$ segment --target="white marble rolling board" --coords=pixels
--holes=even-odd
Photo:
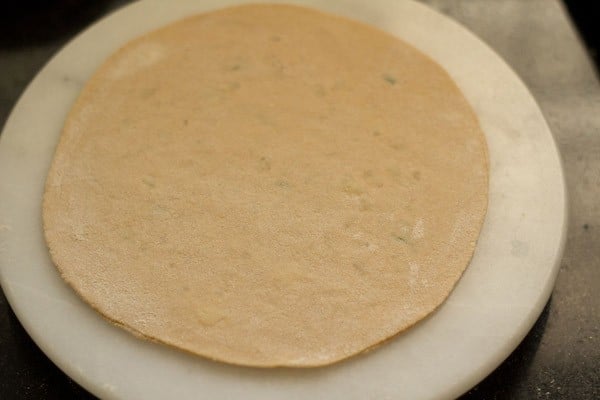
[[[101,398],[146,399],[178,398],[285,399],[327,398],[338,399],[424,399],[453,398],[468,390],[500,364],[520,342],[536,320],[551,293],[562,252],[566,228],[566,194],[561,164],[553,138],[535,101],[521,81],[503,61],[479,39],[454,22],[413,1],[308,0],[292,2],[310,6],[375,25],[407,41],[440,63],[454,78],[476,111],[489,144],[490,166],[490,190],[489,209],[473,261],[447,301],[431,317],[376,350],[329,367],[314,369],[251,369],[220,364],[139,339],[108,323],[78,298],[60,278],[47,253],[41,228],[41,203],[44,181],[65,116],[85,81],[108,55],[131,38],[185,16],[240,2],[228,0],[185,0],[169,2],[145,1],[130,5],[89,28],[56,55],[34,79],[15,107],[0,137],[0,282],[15,313],[32,338],[59,367],[88,390]]]

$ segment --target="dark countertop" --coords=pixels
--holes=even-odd
[[[600,85],[592,65],[561,3],[554,0],[424,0],[428,4],[464,24],[497,51],[523,79],[538,101],[556,138],[563,157],[570,200],[570,224],[564,257],[552,297],[533,329],[521,344],[497,370],[462,398],[469,399],[600,399],[600,205]],[[129,1],[125,0],[99,0],[92,2],[78,0],[30,1],[4,6],[0,19],[0,124],[3,125],[18,97],[37,72],[67,41],[92,22]],[[87,399],[92,397],[53,365],[27,335],[0,292],[0,399],[55,399],[74,398]]]

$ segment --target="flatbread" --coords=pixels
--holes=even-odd
[[[405,42],[362,24],[301,7],[278,5],[244,5],[191,17],[132,41],[109,58],[86,85],[67,118],[47,180],[43,206],[44,230],[50,253],[63,278],[95,309],[109,320],[141,336],[209,358],[235,364],[263,367],[283,366],[308,367],[333,363],[368,349],[421,321],[445,300],[469,263],[486,213],[488,184],[486,143],[474,113],[445,70]]]

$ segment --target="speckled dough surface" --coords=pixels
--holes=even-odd
[[[51,255],[63,277],[83,299],[110,320],[139,335],[213,359],[250,366],[318,366],[338,361],[371,347],[420,321],[445,300],[471,259],[486,211],[488,170],[485,141],[474,113],[443,68],[410,46],[378,30],[348,20],[293,6],[251,5],[221,10],[183,20],[133,41],[113,55],[91,78],[68,116],[47,180],[43,208],[44,230]]]

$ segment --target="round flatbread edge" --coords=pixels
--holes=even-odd
[[[330,364],[373,347],[403,331],[433,312],[447,297],[471,259],[487,206],[487,150],[475,115],[444,69],[410,46],[366,25],[299,7],[250,5],[216,11],[184,20],[130,42],[109,59],[91,79],[69,115],[47,181],[43,210],[44,230],[52,258],[64,278],[82,298],[109,320],[143,337],[216,360],[250,366],[314,366]]]

